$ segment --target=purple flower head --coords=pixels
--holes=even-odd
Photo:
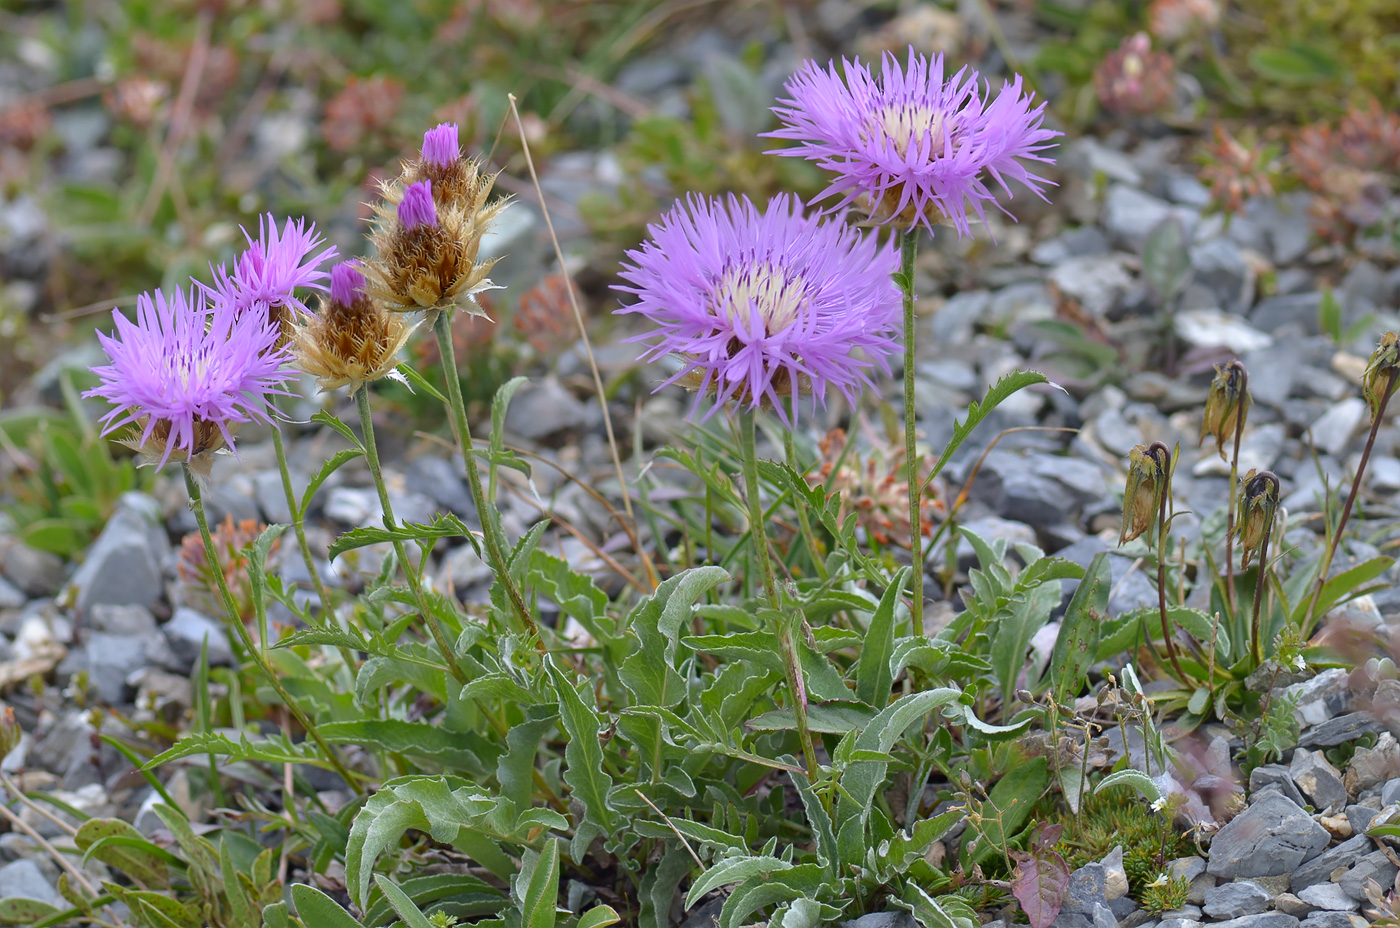
[[[333,301],[344,306],[351,306],[363,290],[365,283],[365,278],[354,262],[343,262],[334,266],[331,271],[330,293]]]
[[[421,227],[435,227],[439,224],[433,199],[431,181],[424,180],[408,185],[405,189],[397,211],[398,219],[406,231]]]
[[[461,156],[458,138],[458,127],[455,123],[445,122],[425,132],[421,153],[422,160],[439,169],[447,169],[457,163]]]
[[[887,356],[897,350],[901,298],[891,279],[899,261],[892,245],[881,247],[873,234],[862,234],[841,222],[823,223],[803,215],[797,199],[784,195],[773,198],[762,213],[750,201],[730,196],[726,201],[690,197],[649,228],[651,239],[627,255],[618,289],[639,299],[616,312],[642,314],[658,329],[629,340],[650,342],[641,359],[650,361],[672,352],[682,359],[683,369],[660,386],[686,379],[698,383],[697,398],[713,390],[719,403],[732,399],[751,408],[769,403],[788,422],[784,399],[810,391],[815,409],[830,386],[854,401],[874,370],[888,373]]]
[[[289,353],[275,347],[279,332],[254,313],[239,312],[231,303],[218,301],[204,309],[194,288],[167,295],[160,291],[139,296],[135,321],[114,309],[115,335],[98,334],[98,338],[111,363],[92,369],[102,382],[84,395],[106,399],[117,407],[102,417],[104,435],[133,422],[142,430],[137,444],[144,448],[161,445],[158,469],[178,450],[177,460],[187,461],[222,446],[233,447],[232,430],[250,420],[267,420],[267,396],[287,392],[282,387],[293,374],[282,367]]]
[[[928,59],[909,50],[908,66],[901,68],[895,56],[886,53],[878,79],[861,61],[842,61],[843,77],[833,62],[824,69],[810,60],[784,85],[790,96],[772,109],[785,124],[766,136],[800,142],[796,147],[769,152],[814,161],[837,176],[817,199],[840,195],[838,207],[858,202],[878,221],[924,226],[932,232],[934,224],[946,218],[962,236],[970,233],[969,210],[982,220],[987,201],[997,206],[989,177],[1011,196],[1007,181],[1013,178],[1044,200],[1042,185],[1050,182],[1030,172],[1025,162],[1053,160],[1041,154],[1060,133],[1042,127],[1044,104],[1032,108],[1032,94],[1024,94],[1019,74],[989,101],[990,88],[979,87],[979,74],[965,67],[945,82],[943,55]]]
[[[327,275],[320,267],[338,255],[333,245],[311,255],[325,241],[304,218],[294,221],[289,218],[280,234],[273,215],[260,218],[258,239],[254,240],[243,228],[249,247],[238,257],[232,274],[222,265],[211,269],[215,282],[213,287],[196,283],[212,302],[230,303],[238,314],[259,306],[264,317],[268,317],[274,310],[295,308],[307,312],[305,304],[295,296],[296,288],[325,289],[321,282]]]

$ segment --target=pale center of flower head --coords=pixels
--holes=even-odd
[[[766,333],[771,335],[783,330],[798,317],[807,301],[805,283],[801,277],[788,275],[782,268],[771,261],[759,264],[738,263],[728,267],[712,289],[715,313],[747,328],[752,317],[752,310],[756,309],[764,324]]]
[[[945,117],[943,113],[925,105],[910,102],[889,103],[879,109],[869,118],[862,134],[866,142],[891,142],[896,150],[906,157],[927,138],[931,157],[941,157],[945,144]]]

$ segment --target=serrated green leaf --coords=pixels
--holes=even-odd
[[[347,463],[363,455],[359,448],[353,449],[343,449],[336,452],[328,458],[311,478],[301,496],[298,507],[298,517],[304,522],[317,491],[334,472]]]
[[[749,880],[737,888],[725,901],[720,913],[719,928],[738,928],[754,913],[768,906],[814,896],[824,883],[826,875],[822,868],[814,864],[804,864],[773,873],[761,880]]]
[[[623,683],[634,695],[638,704],[671,708],[678,704],[684,696],[684,681],[676,668],[676,656],[681,630],[687,625],[694,603],[730,576],[722,567],[707,566],[690,569],[665,580],[652,595],[629,614],[629,626],[638,638],[639,647],[622,662],[619,675]]]
[[[437,513],[432,523],[428,525],[406,523],[391,530],[380,527],[359,527],[341,534],[328,549],[327,556],[331,560],[348,551],[374,544],[399,542],[425,542],[445,538],[462,537],[475,545],[475,537],[469,528],[454,515],[446,513]]]
[[[1049,671],[1055,690],[1056,699],[1062,704],[1078,694],[1096,657],[1100,624],[1106,616],[1111,583],[1111,573],[1107,551],[1096,554],[1074,594],[1063,618],[1061,629],[1052,652]]]
[[[681,882],[690,874],[692,861],[684,849],[672,842],[659,861],[645,870],[642,877],[640,891],[641,906],[637,922],[638,928],[670,928],[670,912],[673,900]]]
[[[982,420],[1003,401],[1028,386],[1049,382],[1045,375],[1036,371],[1020,370],[1004,375],[988,391],[980,403],[971,403],[963,420],[954,422],[954,434],[943,450],[931,471],[924,480],[923,486],[927,487],[941,472],[956,451]]]
[[[608,795],[613,783],[612,777],[604,770],[603,750],[599,738],[602,728],[596,711],[585,704],[578,690],[551,661],[547,664],[559,698],[561,723],[570,737],[565,749],[565,771],[562,777],[585,810],[583,820],[576,823],[571,852],[572,859],[582,860],[594,836],[612,836],[615,827]]]
[[[449,768],[458,767],[475,768],[481,762],[475,753],[465,748],[460,735],[436,725],[395,720],[361,719],[324,723],[318,728],[323,739],[332,744],[354,744],[371,745],[388,752],[423,759]]]

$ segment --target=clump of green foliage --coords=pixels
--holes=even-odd
[[[1117,846],[1123,847],[1123,864],[1129,880],[1130,894],[1144,902],[1144,893],[1169,860],[1195,853],[1190,843],[1160,812],[1155,811],[1131,788],[1111,787],[1094,796],[1078,814],[1062,812],[1057,819],[1065,827],[1059,847],[1071,869],[1100,860]]]
[[[1146,911],[1155,916],[1159,916],[1165,912],[1177,910],[1187,903],[1190,892],[1190,883],[1184,878],[1163,872],[1157,879],[1143,887],[1139,896],[1139,900]]]

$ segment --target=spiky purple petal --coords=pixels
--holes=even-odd
[[[961,235],[970,234],[969,212],[985,220],[984,204],[997,205],[992,180],[1010,195],[1007,180],[1015,180],[1044,200],[1043,185],[1051,183],[1030,171],[1026,162],[1052,162],[1043,153],[1060,133],[1043,127],[1044,103],[1032,108],[1033,94],[1024,93],[1019,74],[989,101],[976,72],[965,67],[945,81],[943,55],[930,60],[910,49],[907,66],[901,68],[895,56],[885,53],[879,78],[860,60],[842,60],[840,74],[833,61],[825,68],[810,60],[784,85],[789,95],[772,109],[785,125],[765,136],[796,141],[799,145],[770,153],[813,160],[836,177],[817,198],[839,197],[836,209],[859,201],[871,208],[878,221],[889,221],[912,210],[914,222],[930,229],[945,217]]]
[[[440,169],[449,168],[460,159],[461,155],[458,137],[458,127],[455,123],[445,122],[425,132],[421,153],[422,161]]]
[[[209,309],[200,304],[194,287],[188,292],[176,290],[170,297],[161,291],[139,295],[135,321],[114,309],[115,334],[96,334],[111,363],[93,368],[101,383],[83,395],[106,399],[116,407],[101,418],[104,434],[145,419],[140,443],[145,444],[161,421],[169,424],[169,439],[158,467],[163,467],[174,451],[182,450],[193,455],[197,420],[218,427],[228,447],[233,448],[230,426],[255,420],[267,421],[267,397],[286,393],[282,386],[294,375],[283,367],[290,354],[275,346],[280,332],[255,313],[241,312],[230,302],[215,301]]]
[[[409,230],[422,226],[434,227],[438,225],[436,209],[432,196],[431,181],[423,180],[409,185],[405,190],[397,211],[398,218],[403,227]]]
[[[231,273],[222,265],[211,269],[214,279],[213,287],[195,282],[211,301],[230,303],[239,314],[258,307],[265,318],[275,306],[308,310],[295,293],[298,288],[324,290],[322,282],[328,275],[320,268],[338,255],[333,245],[311,254],[325,242],[312,224],[302,218],[295,221],[288,218],[280,234],[273,215],[268,214],[259,220],[259,234],[256,240],[243,228],[249,247],[239,256]]]
[[[841,222],[823,223],[803,215],[799,201],[785,194],[772,199],[761,213],[747,197],[723,200],[690,197],[649,228],[650,240],[628,254],[619,276],[628,283],[615,288],[638,299],[615,312],[645,316],[658,329],[629,339],[649,343],[641,358],[649,361],[674,352],[684,366],[667,384],[696,372],[702,379],[698,397],[713,389],[720,404],[730,398],[754,408],[768,402],[786,422],[786,402],[797,384],[811,393],[813,405],[824,404],[827,389],[832,387],[854,401],[876,370],[888,373],[887,357],[898,350],[901,298],[891,279],[899,260],[892,245],[881,246],[873,234],[863,234]]]

